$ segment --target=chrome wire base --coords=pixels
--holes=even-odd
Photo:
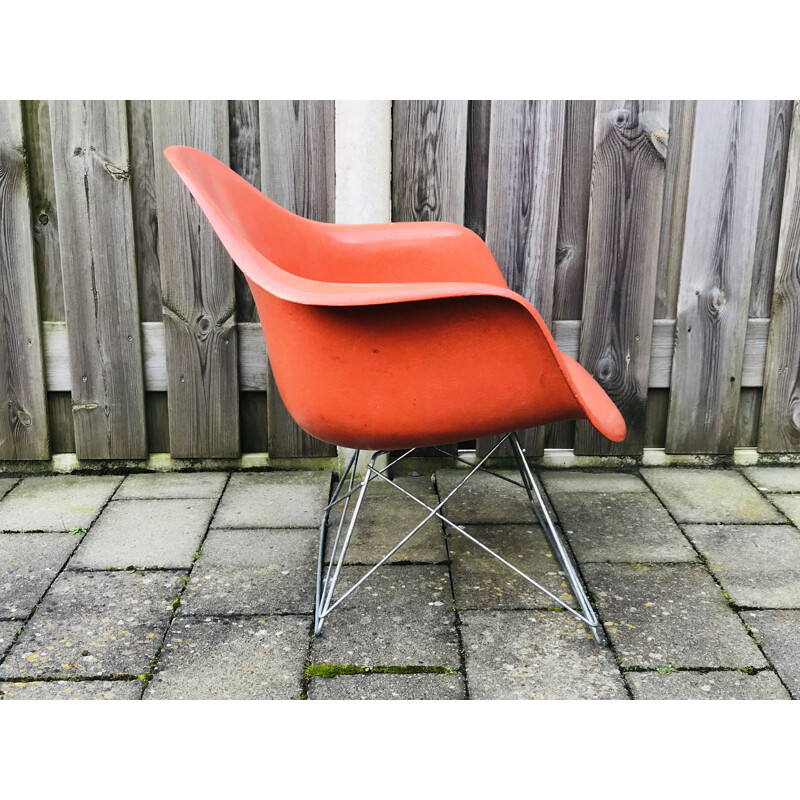
[[[437,517],[448,527],[460,533],[546,595],[557,605],[588,626],[597,642],[605,645],[606,640],[573,561],[547,510],[540,490],[516,433],[510,433],[501,438],[490,451],[475,464],[449,494],[433,508],[394,482],[387,474],[393,466],[415,451],[411,448],[379,471],[375,466],[376,460],[387,451],[375,451],[368,464],[364,478],[356,483],[355,475],[359,452],[355,451],[338,483],[330,502],[326,507],[320,529],[314,631],[319,635],[329,614],[336,608],[417,533],[432,517]],[[539,583],[472,536],[469,532],[446,517],[442,512],[443,507],[467,482],[478,471],[488,472],[496,477],[525,488],[531,505],[579,606],[580,611],[570,606]],[[373,480],[386,482],[411,500],[427,509],[428,515],[406,535],[356,582],[334,600],[335,589],[368,487]],[[510,440],[521,478],[520,482],[486,468],[485,464],[506,440]],[[327,567],[324,562],[330,511],[341,503],[342,508]],[[348,520],[351,501],[353,508]],[[444,455],[453,456],[440,450]]]

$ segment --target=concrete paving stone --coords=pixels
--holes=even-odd
[[[642,468],[640,472],[679,523],[780,523],[784,521],[781,516],[741,474],[732,470],[664,467],[666,468]]]
[[[454,522],[458,524],[467,523],[491,524],[537,522],[525,489],[495,477],[485,472],[477,472],[469,480],[444,507],[443,513]],[[467,476],[468,470],[452,469],[450,470],[438,470],[435,474],[439,498],[443,499]],[[499,474],[520,481],[520,475],[515,470],[498,470]]]
[[[460,609],[476,609],[480,610],[542,608],[557,606],[556,602],[455,530],[447,538],[452,562],[451,569],[456,606]],[[477,539],[538,582],[559,598],[572,605],[574,601],[560,566],[553,556],[541,528],[532,524],[528,525],[468,525],[464,528]]]
[[[68,531],[75,527],[83,527],[87,530],[123,479],[119,476],[90,476],[60,475],[59,476],[31,477],[26,478],[0,501],[0,531]]]
[[[742,470],[749,480],[761,491],[782,493],[800,493],[800,464],[791,466],[767,466],[746,468]]]
[[[800,532],[788,525],[755,525],[751,526],[729,525],[686,525],[685,533],[705,556],[715,577],[737,605],[747,607],[776,608],[800,608]]]
[[[314,639],[311,663],[352,664],[363,666],[434,666],[459,667],[460,659],[449,573],[447,565],[384,565],[331,613],[321,634]],[[344,567],[340,575],[334,600],[339,597],[367,571],[367,567]]]
[[[429,515],[429,511],[383,482],[377,485],[374,481],[368,488],[348,549],[346,561],[352,564],[375,564],[413,529]],[[441,522],[436,517],[428,521],[387,563],[395,563],[407,561],[426,563],[441,563],[447,560],[445,540]],[[400,486],[433,507],[439,502],[431,480],[425,477],[396,478]],[[341,517],[341,505],[333,509],[329,520],[326,547],[326,559],[330,557],[339,521]],[[354,508],[356,498],[352,497],[349,505],[347,523]],[[346,524],[341,533],[342,538],[347,534]]]
[[[179,498],[219,498],[228,477],[228,472],[193,472],[191,473],[152,473],[128,475],[124,480],[114,496],[114,499],[156,499]]]
[[[594,492],[609,494],[649,493],[650,489],[638,475],[626,473],[603,472],[595,473],[576,470],[540,470],[539,474],[542,482],[548,494],[566,494]]]
[[[659,500],[650,492],[618,492],[614,489],[608,492],[595,491],[589,492],[551,493],[551,498],[566,536],[579,562],[598,561],[628,561],[641,563],[687,561],[696,561],[698,556]]]
[[[597,644],[587,626],[562,611],[508,611],[480,612],[466,611],[461,616],[461,630],[466,658],[466,669],[471,699],[628,699],[623,681],[610,650]]]
[[[299,472],[237,473],[232,476],[223,494],[213,522],[214,528],[306,528],[319,527],[324,509],[328,502],[331,489],[331,471],[306,471]]]
[[[26,619],[63,566],[77,544],[76,537],[68,533],[49,533],[26,533],[0,534],[0,618],[11,619]]]
[[[180,613],[188,615],[214,615],[292,613],[311,613],[314,609],[318,531],[313,529],[261,530],[234,529],[230,530],[214,530],[209,533],[181,600]]]
[[[3,655],[11,646],[11,644],[17,632],[24,623],[21,621],[0,621],[0,659]]]
[[[749,626],[755,638],[762,643],[763,650],[794,699],[800,699],[800,610],[768,610],[741,612],[742,620]]]
[[[582,566],[591,592],[597,600],[598,613],[623,665],[654,668],[660,665],[691,668],[714,667],[740,668],[747,666],[760,667],[766,665],[762,655],[711,578],[702,567],[690,565],[638,565],[589,563]]]
[[[442,674],[370,674],[368,675],[341,675],[330,678],[313,677],[309,683],[308,700],[465,700],[465,688],[462,675]]]
[[[790,700],[789,694],[773,672],[766,670],[752,674],[746,674],[739,671],[719,671],[704,673],[681,671],[663,675],[656,671],[650,672],[631,672],[626,674],[626,679],[636,700]]]
[[[139,675],[147,672],[152,658],[157,651],[172,614],[172,604],[181,589],[185,572],[67,572],[58,577],[0,667],[0,678],[35,677],[56,677],[65,678],[125,675]]]
[[[309,617],[279,616],[254,619],[206,619],[184,618],[175,620],[170,629],[152,680],[144,694],[145,700],[174,699],[299,699],[302,693],[303,673],[308,652],[311,621]]]
[[[18,478],[0,478],[0,499],[5,496],[18,481]]]
[[[143,683],[138,680],[98,681],[94,680],[76,681],[51,681],[7,682],[0,684],[0,699],[5,700],[140,700],[143,692]]]
[[[83,540],[69,564],[70,569],[96,569],[137,567],[142,568],[189,568],[208,527],[217,500],[211,498],[190,499],[115,500],[109,503]]]
[[[771,494],[767,496],[790,520],[795,526],[800,527],[800,495],[789,495]]]

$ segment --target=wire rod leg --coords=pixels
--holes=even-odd
[[[321,633],[331,602],[348,547],[359,515],[366,491],[371,479],[371,471],[380,452],[375,452],[371,458],[357,497],[356,503],[341,550],[337,564],[332,576],[329,574],[324,583],[322,591],[322,607],[317,606],[315,614],[315,634]],[[335,551],[331,556],[331,564],[336,556]]]
[[[543,529],[549,544],[564,572],[575,597],[588,620],[595,640],[600,644],[606,643],[600,633],[600,623],[587,595],[580,577],[563,540],[554,526],[525,455],[517,434],[513,432],[511,439],[519,469],[533,509]]]
[[[321,606],[321,600],[323,588],[322,573],[324,565],[324,558],[327,535],[327,527],[332,507],[336,501],[349,475],[349,484],[348,489],[352,491],[359,451],[355,450],[337,485],[330,502],[326,507],[320,527],[318,559],[316,578],[315,607],[315,630],[318,622],[317,615]],[[335,551],[342,525],[340,521],[334,546]],[[349,500],[349,496],[345,501],[341,520],[343,520]]]

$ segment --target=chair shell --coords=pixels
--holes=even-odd
[[[608,440],[621,441],[626,433],[624,418],[599,384],[574,359],[559,351],[543,320],[528,301],[509,289],[490,251],[476,234],[458,225],[437,222],[340,225],[310,221],[283,209],[215,158],[192,148],[176,146],[165,149],[165,156],[187,186],[239,269],[245,274],[257,306],[277,387],[290,414],[305,431],[324,441],[354,449],[389,450],[468,440],[570,419],[588,419]]]

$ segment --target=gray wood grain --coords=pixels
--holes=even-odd
[[[764,101],[698,101],[696,112],[685,226],[666,446],[670,453],[731,453],[735,444],[750,291],[770,104]]]
[[[230,148],[230,167],[236,172],[257,188],[261,188],[258,100],[234,100],[229,102]],[[236,268],[234,275],[236,298],[236,313],[238,321],[247,322],[258,322],[258,312],[247,281],[243,273]]]
[[[49,455],[48,430],[43,362],[39,328],[30,198],[23,144],[22,108],[19,101],[0,101],[0,397],[2,404],[0,415],[0,459],[15,460],[46,459]]]
[[[465,194],[464,217],[463,224],[485,239],[486,227],[486,215],[488,180],[488,162],[490,138],[491,112],[491,101],[469,101],[468,107]]]
[[[163,156],[164,147],[176,144],[192,146],[227,162],[229,155],[229,129],[227,103],[223,101],[153,101],[152,106],[156,186],[159,215],[159,249],[169,385],[169,415],[171,452],[176,458],[209,457],[235,458],[239,453],[239,420],[237,350],[233,265],[218,238],[188,191]]]
[[[55,186],[60,218],[59,232],[72,379],[71,386],[77,456],[86,459],[145,458],[147,453],[140,337],[125,102],[121,101],[52,101],[50,107]]]
[[[510,288],[530,301],[549,325],[552,319],[559,203],[564,142],[565,106],[564,101],[494,101],[493,105],[489,156],[486,240]],[[522,439],[528,454],[535,457],[542,454],[544,447],[544,428],[524,431]],[[497,440],[493,437],[478,440],[477,451],[484,454]],[[496,455],[507,456],[512,451],[505,445]]]
[[[765,369],[758,448],[762,452],[800,452],[800,101],[795,101],[788,158],[772,305],[772,320],[770,326]]]
[[[595,116],[595,146],[586,258],[586,276],[583,307],[580,363],[594,376],[620,410],[628,426],[627,438],[621,443],[608,442],[586,420],[576,423],[575,453],[638,455],[643,450],[646,421],[647,386],[650,369],[651,340],[663,198],[667,131],[669,124],[669,101],[598,101]]]
[[[566,102],[564,144],[555,269],[553,316],[554,320],[572,320],[581,318],[582,308],[586,244],[593,155],[595,101],[573,100]],[[545,448],[574,448],[575,423],[570,421],[545,426]]]
[[[319,221],[333,222],[335,218],[335,184],[334,105],[332,101],[259,101],[261,180],[263,193],[293,213]],[[267,393],[268,435],[268,451],[273,458],[328,456],[336,453],[336,448],[309,435],[294,422],[281,398],[270,369]]]
[[[153,148],[152,113],[150,101],[128,101],[127,106],[130,159],[130,181],[133,210],[133,218],[140,316],[143,321],[162,321],[161,273],[158,255],[158,217],[155,184],[155,169]]]
[[[466,159],[468,108],[467,101],[394,101],[392,111],[393,140],[392,145],[392,215],[393,221],[445,221],[463,224],[466,187]]]

